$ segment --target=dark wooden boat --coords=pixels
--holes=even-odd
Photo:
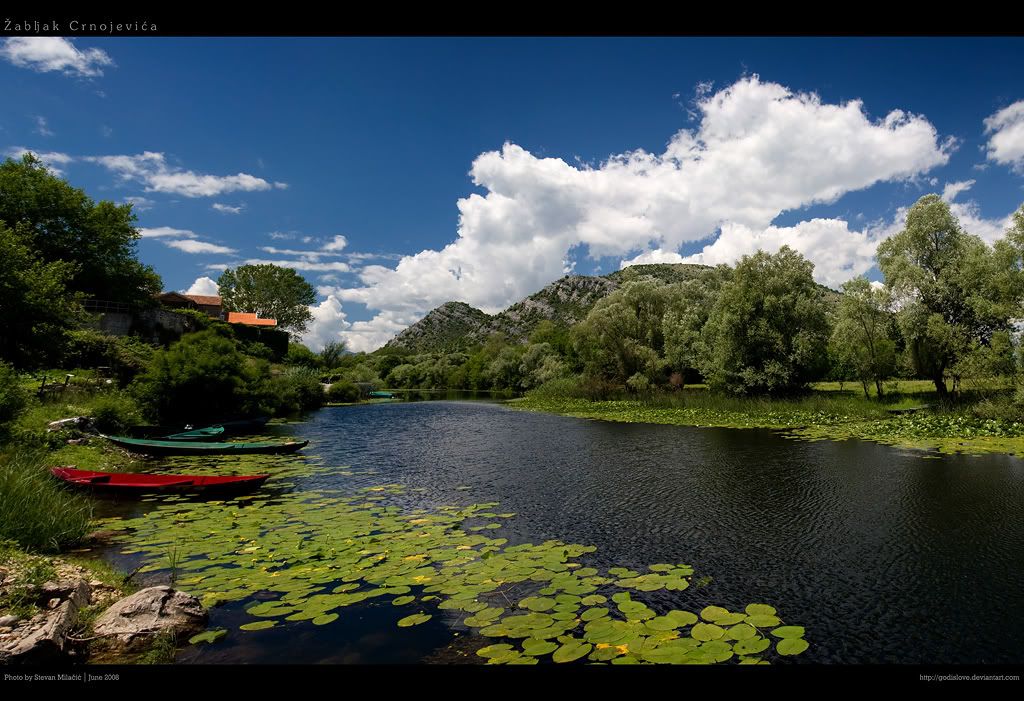
[[[166,493],[218,493],[239,492],[257,488],[268,479],[270,475],[222,476],[179,475],[164,475],[140,473],[115,473],[80,470],[70,467],[51,467],[51,474],[69,485],[101,492],[123,494]]]
[[[120,436],[103,436],[115,444],[132,452],[153,455],[210,455],[233,454],[275,454],[295,452],[306,446],[308,441],[299,442],[295,441],[280,442],[276,441],[250,442],[211,442],[139,439]]]

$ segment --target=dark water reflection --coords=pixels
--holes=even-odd
[[[587,560],[597,566],[621,565],[639,568],[658,562],[686,562],[713,579],[707,587],[654,594],[652,604],[697,610],[710,602],[736,609],[754,601],[775,605],[787,622],[805,626],[811,647],[801,660],[821,662],[1021,662],[1024,636],[1024,591],[1017,580],[1024,562],[1024,461],[1002,456],[932,458],[866,442],[797,442],[771,432],[609,423],[514,411],[499,404],[479,402],[404,402],[325,409],[286,430],[312,442],[306,453],[323,458],[323,464],[376,469],[375,476],[342,478],[327,472],[306,479],[301,488],[344,487],[394,482],[427,490],[416,494],[416,505],[429,507],[459,501],[500,501],[501,509],[518,513],[501,533],[515,543],[555,538],[599,547]],[[243,645],[233,642],[183,654],[181,659],[214,662],[283,662],[410,661],[435,655],[451,638],[440,616],[413,634],[395,629],[390,616],[382,629],[370,609],[338,625],[289,627],[262,632]],[[215,623],[231,628],[244,621],[240,605],[215,610]]]

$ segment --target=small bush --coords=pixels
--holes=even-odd
[[[55,552],[75,544],[87,533],[92,515],[90,501],[84,497],[66,491],[50,473],[43,452],[20,452],[12,455],[0,456],[0,540],[6,539],[14,541],[27,550],[45,552]]]
[[[361,397],[361,393],[358,387],[352,383],[346,380],[341,380],[332,384],[328,390],[327,397],[330,402],[339,403],[349,403],[358,401]]]
[[[580,387],[580,377],[567,377],[557,378],[544,383],[529,392],[527,396],[545,399],[570,398],[583,398],[583,393]]]
[[[0,360],[0,436],[4,435],[9,425],[25,407],[28,399],[27,393],[21,385],[17,372],[9,365]]]
[[[143,422],[142,414],[136,401],[130,395],[120,392],[108,392],[96,397],[93,401],[92,417],[98,430],[104,433],[117,434],[122,433],[127,427],[139,424]]]
[[[288,368],[284,373],[273,378],[269,384],[269,396],[268,400],[275,415],[291,414],[318,408],[323,405],[325,398],[324,390],[319,377],[319,373],[310,368],[298,366]]]

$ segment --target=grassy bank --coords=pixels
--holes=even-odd
[[[700,388],[636,398],[599,401],[534,392],[509,404],[517,408],[599,420],[708,427],[780,429],[789,437],[811,440],[865,439],[902,447],[953,453],[1004,453],[1024,455],[1024,420],[1018,420],[998,402],[978,399],[944,407],[939,406],[933,392],[924,383],[906,384],[900,393],[892,393],[881,403],[850,390],[826,385],[802,397],[788,399],[746,398],[717,395]],[[909,409],[920,409],[909,413],[898,413]]]

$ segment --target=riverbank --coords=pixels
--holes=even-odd
[[[981,418],[968,411],[932,411],[925,408],[916,409],[912,398],[891,406],[847,397],[829,396],[829,392],[820,392],[805,398],[792,400],[716,399],[698,391],[687,395],[603,401],[530,395],[508,402],[508,406],[524,410],[545,412],[580,418],[619,422],[726,428],[762,428],[779,430],[789,437],[806,440],[832,440],[861,439],[916,450],[971,454],[995,453],[1024,455],[1024,422]]]
[[[166,633],[132,635],[132,647],[111,643],[112,635],[94,636],[94,625],[117,604],[133,593],[132,574],[119,571],[99,557],[104,534],[94,531],[94,503],[89,497],[66,490],[49,473],[53,465],[73,465],[82,469],[122,472],[138,467],[146,458],[117,448],[94,432],[99,427],[115,428],[137,418],[133,407],[119,391],[107,389],[77,388],[57,396],[31,400],[13,425],[0,449],[0,663],[41,663],[62,659],[77,662],[120,662],[163,663],[172,661],[175,650],[174,637]],[[165,628],[162,614],[151,617]]]

